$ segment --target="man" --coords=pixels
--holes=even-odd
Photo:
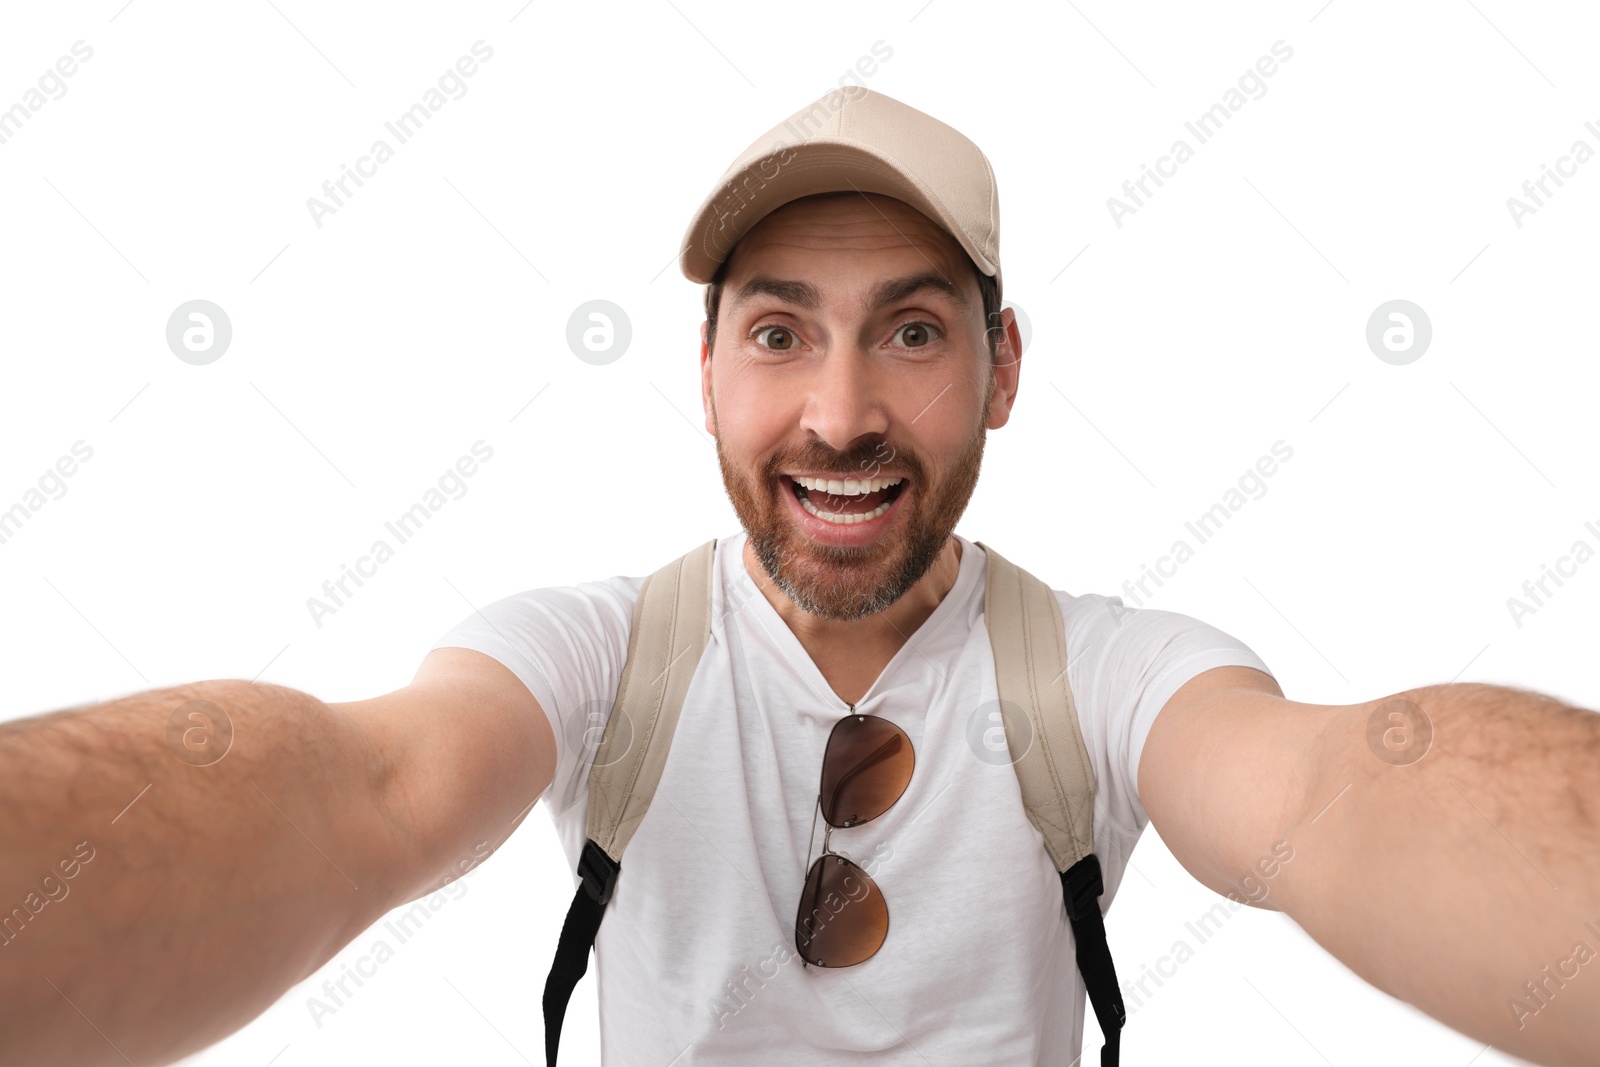
[[[637,831],[596,945],[606,1056],[618,1064],[1073,1063],[1081,1046],[1084,998],[1055,872],[1019,802],[1014,769],[970,742],[995,691],[983,602],[985,549],[953,532],[977,479],[986,431],[1004,426],[1019,390],[1021,339],[1012,313],[999,309],[998,201],[987,160],[958,132],[887,97],[858,88],[831,93],[751,145],[695,214],[681,262],[689,279],[709,283],[700,359],[707,422],[743,532],[716,542],[710,642],[696,669],[650,814]],[[0,726],[1,906],[89,869],[74,922],[25,907],[0,944],[0,1062],[167,1063],[238,1028],[386,912],[450,879],[543,797],[574,866],[583,842],[592,741],[616,699],[640,577],[511,596],[449,631],[405,690],[337,705],[281,687],[210,681]],[[1470,1035],[1544,1064],[1600,1063],[1600,981],[1580,977],[1600,938],[1600,858],[1595,847],[1600,717],[1535,694],[1482,685],[1432,685],[1346,707],[1289,702],[1249,648],[1195,619],[1057,591],[1076,708],[1097,787],[1092,831],[1109,902],[1147,820],[1191,873],[1214,890],[1285,912],[1359,975]],[[871,874],[894,916],[880,946],[846,967],[800,959],[794,920],[816,835],[817,776],[831,729],[856,714],[900,727],[916,756],[902,795],[870,822],[826,829],[821,840]],[[226,757],[199,767],[174,759],[168,736],[225,719],[234,738]],[[1423,730],[1427,750],[1395,757],[1386,735]]]

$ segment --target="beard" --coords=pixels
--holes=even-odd
[[[976,486],[986,439],[986,415],[995,384],[992,374],[975,432],[948,473],[936,484],[929,484],[926,466],[915,454],[878,436],[842,453],[816,441],[794,453],[773,457],[752,474],[743,470],[725,454],[720,431],[714,439],[725,488],[756,557],[770,580],[803,611],[829,620],[856,621],[886,610],[912,588],[937,562]],[[910,480],[909,496],[903,489],[891,527],[877,542],[859,547],[817,544],[805,536],[778,494],[795,491],[786,470],[838,472],[840,477],[903,477]],[[716,425],[714,396],[711,411]]]

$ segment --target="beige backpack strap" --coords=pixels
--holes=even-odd
[[[714,539],[646,577],[632,610],[627,656],[614,703],[588,775],[589,799],[585,842],[578,863],[579,884],[564,921],[543,997],[547,1067],[555,1067],[565,1012],[576,985],[586,971],[590,952],[619,874],[621,856],[646,813],[659,783],[690,681],[710,638]]]
[[[712,568],[715,538],[646,577],[633,608],[627,655],[616,698],[589,774],[588,838],[618,862],[650,805],[662,773],[690,681],[710,637]]]
[[[1064,872],[1093,851],[1093,815],[1096,784],[1082,735],[1067,675],[1066,637],[1059,605],[1051,588],[982,542],[975,542],[986,554],[985,619],[993,650],[1001,715],[1027,815],[1043,836],[1045,845],[1058,871]]]
[[[985,618],[993,649],[1001,716],[1027,816],[1043,835],[1044,844],[1061,877],[1065,909],[1074,935],[1076,961],[1103,1035],[1100,1067],[1117,1067],[1120,1061],[1120,1037],[1126,1014],[1098,902],[1104,890],[1101,866],[1093,850],[1093,817],[1096,786],[1067,676],[1068,661],[1064,623],[1054,592],[1040,580],[1010,562],[982,542],[975,542],[986,554]]]

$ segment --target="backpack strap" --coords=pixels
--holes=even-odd
[[[554,1067],[566,1008],[576,985],[586,971],[589,955],[619,872],[622,855],[648,809],[658,786],[688,687],[710,637],[713,539],[646,577],[633,607],[627,655],[614,704],[588,775],[587,839],[579,859],[580,883],[565,919],[543,997],[547,1066]]]
[[[1068,659],[1062,615],[1053,591],[1043,582],[1010,562],[983,542],[975,542],[986,554],[985,617],[994,657],[1001,716],[1027,816],[1039,831],[1061,878],[1064,902],[1074,936],[1077,962],[1104,1038],[1101,1067],[1115,1067],[1119,1060],[1120,1032],[1126,1018],[1098,902],[1104,886],[1092,836],[1096,785],[1067,676]],[[1013,709],[1021,709],[1026,719],[1018,721]]]

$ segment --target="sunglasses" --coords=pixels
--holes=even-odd
[[[880,816],[896,803],[910,782],[915,761],[910,738],[900,727],[876,715],[852,714],[840,719],[831,730],[823,758],[818,808],[826,824],[822,851],[814,864],[810,862],[796,917],[796,946],[803,963],[823,967],[849,967],[873,957],[886,939],[889,919],[887,906],[876,883],[859,865],[829,848],[832,829],[857,826]]]

